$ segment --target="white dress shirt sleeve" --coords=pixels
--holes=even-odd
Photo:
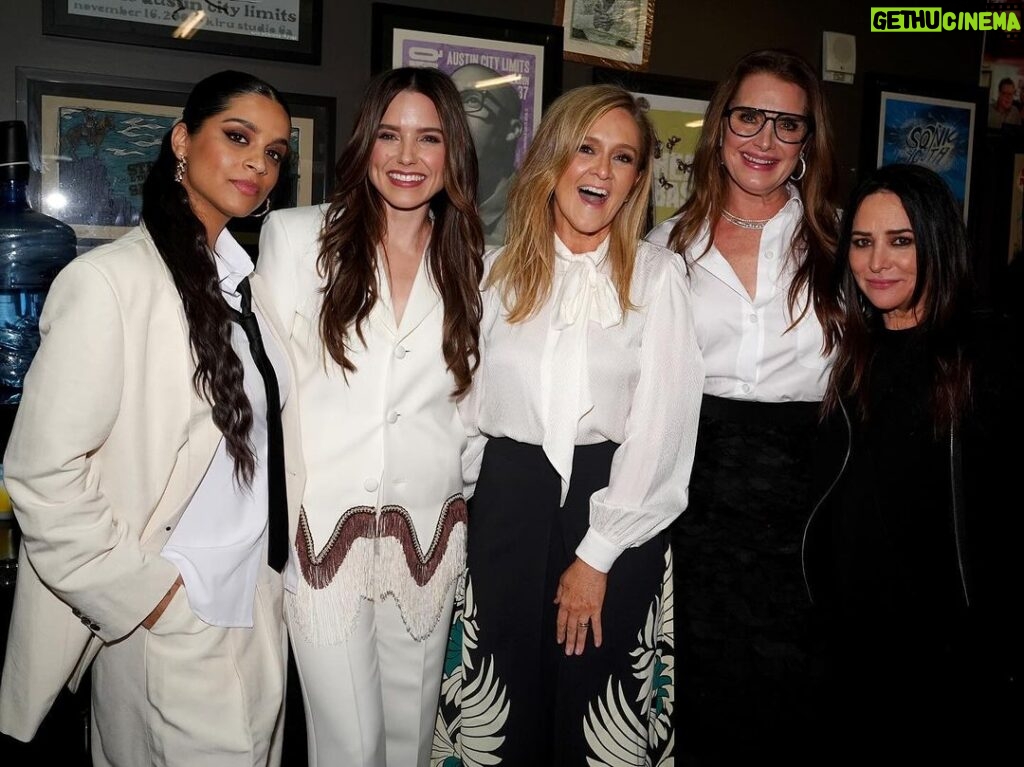
[[[640,375],[631,403],[623,441],[613,457],[609,485],[591,496],[590,528],[576,551],[577,556],[599,571],[607,572],[624,549],[643,544],[669,525],[687,507],[688,485],[694,454],[705,369],[695,335],[689,291],[682,258],[668,260],[650,302],[641,338]]]
[[[484,380],[483,369],[489,332],[504,310],[499,291],[495,287],[485,291],[482,286],[487,284],[488,275],[501,248],[488,250],[483,257],[484,271],[481,283],[482,297],[482,314],[479,335],[479,351],[481,363],[474,375],[470,390],[458,405],[458,412],[466,431],[467,442],[462,454],[463,480],[464,488],[463,495],[466,500],[472,497],[479,476],[483,454],[488,438],[480,429],[480,414],[484,393]]]

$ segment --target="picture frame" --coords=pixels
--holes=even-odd
[[[570,60],[601,67],[643,71],[648,67],[655,9],[655,0],[556,0],[554,22],[562,28],[564,57]]]
[[[189,51],[316,64],[320,64],[323,0],[274,0],[273,8],[260,8],[259,3],[249,0],[167,0],[146,3],[141,0],[106,0],[102,3],[82,3],[75,0],[42,0],[42,30],[45,34],[124,44],[133,44]]]
[[[480,171],[478,198],[487,246],[494,247],[503,244],[505,199],[512,174],[519,167],[538,126],[544,108],[560,93],[562,69],[561,31],[557,26],[414,8],[375,2],[372,7],[372,29],[371,68],[374,74],[398,66],[433,67],[451,76],[463,95],[463,102],[474,140]]]
[[[862,159],[865,169],[900,162],[918,164],[934,170],[946,181],[958,202],[967,224],[971,208],[972,174],[977,151],[978,137],[984,135],[985,97],[982,88],[950,83],[908,79],[894,76],[869,74],[865,79],[864,124],[864,147],[871,153]]]
[[[16,115],[27,125],[30,161],[34,171],[28,191],[32,208],[68,223],[76,231],[81,249],[114,239],[138,224],[141,207],[141,187],[166,132],[179,118],[192,84],[62,71],[16,67]],[[333,167],[335,98],[282,93],[292,112],[292,157],[288,175],[279,184],[272,200],[276,207],[320,203],[326,198]],[[250,245],[259,227],[258,218],[233,224]]]
[[[652,184],[650,228],[662,222],[676,212],[692,192],[692,171],[693,157],[715,84],[711,81],[647,74],[602,68],[595,68],[593,74],[594,83],[612,83],[624,87],[644,103],[657,136]]]

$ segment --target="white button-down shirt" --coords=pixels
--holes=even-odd
[[[221,438],[209,469],[160,554],[178,567],[192,611],[207,624],[228,627],[252,627],[256,580],[266,557],[268,513],[268,495],[266,399],[263,379],[253,360],[244,331],[236,322],[231,325],[231,345],[243,365],[243,387],[253,409],[253,423],[249,438],[256,452],[256,466],[251,486],[239,486],[234,476],[234,461],[228,454],[225,441]],[[225,228],[218,239],[214,250],[223,299],[235,310],[241,308],[237,285],[254,270],[251,258]],[[287,399],[291,385],[284,351],[278,347],[257,307],[253,305],[266,351],[277,376],[282,406]]]
[[[485,437],[505,437],[541,447],[562,479],[562,501],[570,480],[574,446],[611,441],[620,443],[613,460],[609,484],[591,497],[590,529],[575,553],[594,568],[607,572],[624,549],[644,543],[671,523],[686,507],[704,373],[694,331],[683,261],[667,250],[641,242],[630,292],[635,309],[622,313],[610,275],[607,240],[594,253],[572,254],[556,237],[556,262],[550,299],[524,323],[506,323],[499,290],[493,287],[485,292],[481,363],[471,394],[460,409],[478,436],[473,439],[466,479],[474,483]]]
[[[803,207],[796,188],[790,187],[790,199],[762,230],[758,253],[756,297],[751,299],[731,266],[715,246],[702,256],[708,237],[707,227],[685,256],[690,263],[690,284],[697,337],[706,368],[704,393],[730,399],[772,402],[821,400],[827,383],[830,360],[822,355],[824,335],[813,309],[809,309],[799,323],[791,329],[792,317],[788,309],[788,289],[803,253],[793,250],[791,243],[802,218]],[[677,217],[672,217],[653,229],[647,236],[648,241],[665,246]]]

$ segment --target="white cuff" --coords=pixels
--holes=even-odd
[[[607,573],[620,555],[624,549],[607,540],[591,526],[576,550],[576,556],[600,572]]]

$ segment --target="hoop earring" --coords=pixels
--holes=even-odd
[[[174,181],[180,184],[184,177],[187,166],[187,159],[183,156],[178,156],[174,176]]]
[[[796,181],[800,181],[804,176],[806,172],[807,164],[803,152],[800,153],[799,158],[801,165],[801,169],[799,175],[791,175],[789,180]]]
[[[265,203],[262,210],[258,212],[254,212],[249,215],[252,217],[261,218],[267,215],[271,210],[271,202],[269,194],[265,199]]]

